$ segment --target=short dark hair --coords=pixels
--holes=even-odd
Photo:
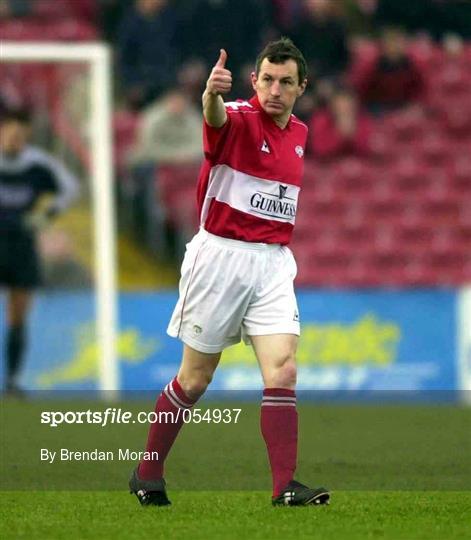
[[[282,37],[278,40],[268,43],[258,56],[256,60],[256,75],[258,76],[262,62],[266,57],[271,63],[280,64],[284,63],[288,60],[291,59],[296,62],[298,70],[298,83],[300,86],[306,78],[307,74],[307,65],[304,57],[300,50],[296,47],[291,39],[286,37]]]

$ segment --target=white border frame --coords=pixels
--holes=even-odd
[[[96,296],[96,327],[98,344],[100,353],[99,372],[99,386],[102,391],[118,390],[120,385],[116,348],[117,322],[116,291],[116,275],[115,214],[113,190],[113,178],[111,112],[112,97],[111,90],[111,57],[109,47],[100,43],[76,44],[66,44],[62,42],[14,42],[2,41],[0,48],[0,62],[74,62],[88,63],[91,67],[90,88],[92,122],[90,131],[92,180],[94,227],[94,245]]]

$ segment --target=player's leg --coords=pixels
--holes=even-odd
[[[323,488],[311,489],[293,480],[297,457],[298,420],[295,389],[296,381],[296,364],[295,357],[300,329],[299,315],[293,283],[296,273],[296,263],[290,250],[285,247],[267,250],[259,285],[244,318],[244,334],[250,337],[260,366],[264,383],[264,388],[261,412],[261,430],[266,443],[273,479],[273,503],[293,505],[318,504],[328,502],[329,493]]]
[[[183,410],[191,408],[198,399],[202,396],[210,382],[220,359],[221,353],[209,354],[197,351],[184,344],[183,357],[178,374],[165,388],[158,398],[155,407],[156,417],[165,421],[153,423],[150,428],[146,447],[146,451],[151,452],[158,451],[159,461],[141,461],[139,468],[139,476],[146,480],[155,480],[163,477],[165,459],[183,423]],[[166,415],[161,413],[171,413]]]
[[[296,384],[296,378],[297,372],[295,356],[299,337],[297,335],[289,334],[275,334],[273,335],[259,335],[250,337],[253,347],[259,363],[264,384],[266,388],[282,388],[288,390],[294,391]]]
[[[30,290],[21,288],[10,288],[7,292],[7,322],[6,341],[5,345],[6,349],[6,386],[7,390],[13,391],[18,388],[18,380],[24,357],[26,337],[25,338],[27,317],[30,308],[32,295]]]
[[[261,412],[261,429],[267,448],[272,473],[273,485],[273,504],[292,505],[323,504],[328,502],[330,497],[328,491],[324,488],[310,488],[294,480],[297,457],[298,423],[295,388],[297,371],[295,357],[298,339],[298,335],[284,334],[250,336],[259,363],[264,383],[264,388]]]
[[[298,339],[297,335],[283,334],[251,336],[253,347],[259,363],[264,384],[263,397],[261,411],[261,429],[267,448],[272,473],[273,487],[273,497],[278,496],[285,487],[293,478],[296,468],[297,454],[298,420],[295,391],[296,379],[296,364],[295,357]]]
[[[159,418],[163,412],[171,412],[178,421],[164,424],[153,424],[149,432],[147,451],[159,453],[159,461],[142,461],[139,467],[139,479],[133,478],[131,492],[149,491],[153,485],[162,492],[165,487],[159,484],[163,476],[164,461],[183,423],[182,414],[191,407],[204,392],[211,380],[220,358],[222,349],[240,341],[242,320],[250,300],[250,284],[245,286],[244,281],[248,270],[250,278],[255,266],[252,252],[247,253],[239,246],[240,242],[214,237],[202,230],[188,245],[182,267],[179,299],[172,315],[167,332],[183,341],[184,345],[183,359],[177,376],[167,386],[157,401],[155,412]],[[168,500],[160,495],[156,502],[139,499],[144,504],[168,504]],[[141,478],[145,485],[139,484]]]
[[[194,404],[204,393],[212,378],[221,356],[221,352],[211,354],[200,352],[184,344],[182,363],[177,376],[169,383],[158,397],[155,408],[156,417],[159,421],[151,425],[149,430],[146,449],[150,456],[157,452],[158,460],[142,460],[139,465],[130,482],[131,491],[136,493],[141,504],[151,504],[164,505],[169,504],[165,491],[165,484],[163,480],[165,460],[183,424],[184,411],[191,408]]]

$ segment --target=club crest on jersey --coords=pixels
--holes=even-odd
[[[302,158],[304,154],[304,150],[303,150],[302,146],[298,145],[295,147],[295,151],[299,158]]]
[[[267,143],[264,139],[261,149],[261,151],[269,154],[270,153],[271,153]]]

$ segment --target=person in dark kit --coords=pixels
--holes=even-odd
[[[0,121],[0,288],[6,289],[6,320],[7,326],[4,352],[6,369],[5,390],[10,393],[22,394],[18,382],[24,356],[26,341],[26,325],[33,289],[37,288],[41,282],[39,258],[36,246],[36,232],[67,208],[79,194],[78,181],[62,164],[40,149],[28,144],[30,133],[30,115],[24,110],[6,111]],[[47,194],[52,195],[52,199],[42,211],[37,210],[38,202]]]
[[[349,54],[347,42],[347,31],[343,20],[336,11],[336,3],[332,0],[304,0],[305,15],[291,33],[294,40],[304,52],[311,72],[316,79],[334,79],[342,75],[348,65],[349,59]]]

